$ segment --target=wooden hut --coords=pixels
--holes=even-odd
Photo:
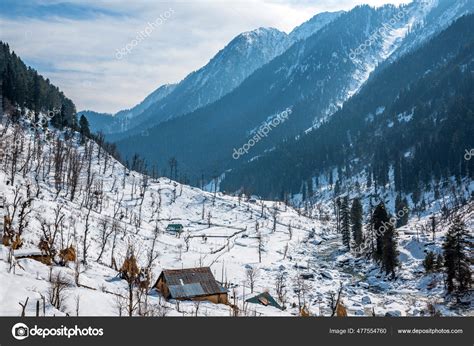
[[[200,267],[198,268],[191,268],[175,270],[163,270],[154,286],[166,299],[187,300],[196,300],[198,301],[207,300],[217,304],[228,304],[227,290],[222,287],[215,279],[209,267]]]

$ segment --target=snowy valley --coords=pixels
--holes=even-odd
[[[217,192],[206,192],[163,177],[149,177],[127,169],[95,143],[76,132],[53,129],[30,129],[28,121],[12,122],[5,115],[0,129],[2,158],[0,172],[3,229],[10,228],[22,238],[13,240],[18,248],[4,241],[0,248],[0,315],[20,316],[23,304],[25,316],[44,315],[114,316],[125,315],[170,316],[296,316],[300,315],[327,316],[334,314],[336,298],[350,316],[417,316],[437,314],[452,316],[472,315],[472,299],[464,297],[460,305],[446,298],[442,272],[426,274],[422,263],[428,250],[440,253],[446,232],[456,214],[462,215],[471,234],[474,226],[474,212],[471,194],[474,189],[472,182],[463,182],[462,187],[453,195],[454,184],[445,184],[438,199],[428,194],[422,198],[428,203],[425,213],[410,214],[408,224],[398,229],[399,266],[394,280],[380,271],[380,266],[363,255],[346,251],[336,227],[333,188],[321,178],[317,203],[308,207],[293,200],[294,208],[282,202],[262,201],[256,197],[230,196]],[[208,302],[166,300],[153,287],[162,269],[178,269],[209,266],[215,278],[228,292],[228,305]],[[129,285],[118,273],[132,248],[139,268],[151,270],[142,280],[146,284],[133,287],[133,308],[128,308]],[[250,298],[267,291],[285,309],[246,302]],[[353,179],[359,180],[357,195],[362,197],[365,215],[371,196],[362,176]],[[384,197],[391,212],[395,197],[388,186]],[[177,234],[166,230],[169,224],[181,224],[185,230]],[[439,221],[435,235],[430,233],[432,211]],[[59,252],[72,246],[75,256],[69,261]],[[47,265],[33,256],[47,256],[51,261]],[[442,206],[449,206],[449,212],[443,215]],[[471,202],[458,203],[457,199]]]

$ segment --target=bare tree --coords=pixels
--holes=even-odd
[[[306,296],[309,289],[309,287],[306,283],[305,281],[300,274],[297,274],[294,280],[294,291],[297,295],[299,311],[301,312],[302,309],[305,308],[306,304]]]
[[[54,257],[57,253],[56,245],[56,241],[57,233],[59,229],[52,226],[52,224],[44,219],[40,218],[39,220],[41,228],[43,234],[40,240],[39,249],[45,254],[52,259],[54,259]]]
[[[168,313],[169,308],[160,301],[158,304],[154,304],[149,311],[149,316],[165,317],[169,314]]]
[[[63,207],[64,206],[59,204],[55,207],[54,212],[54,219],[53,223],[54,233],[55,235],[59,233],[61,237],[61,245],[60,243],[61,248],[64,248],[64,240],[63,227],[63,223],[65,216],[65,215],[62,211]]]
[[[4,217],[4,238],[7,234],[12,236],[13,232],[12,226],[15,220],[16,213],[21,207],[23,201],[23,197],[21,193],[21,188],[19,185],[15,187],[14,192],[13,201],[5,203],[6,209],[6,214]]]
[[[70,284],[66,278],[59,271],[56,275],[52,275],[50,282],[49,297],[50,302],[55,308],[60,309],[64,301],[66,291],[70,288]]]
[[[195,301],[194,303],[195,309],[194,314],[197,318],[198,314],[198,313],[201,301],[197,300],[199,301]]]
[[[263,237],[261,232],[259,231],[257,231],[258,249],[259,263],[261,263],[262,256],[262,252],[266,249],[264,249]]]
[[[331,316],[333,316],[337,313],[336,312],[339,305],[340,300],[343,289],[342,283],[341,281],[340,286],[338,292],[330,291],[328,294],[328,304],[331,310]]]
[[[23,150],[24,142],[24,138],[21,127],[19,125],[15,125],[11,145],[9,159],[10,157],[10,182],[12,186],[14,183],[19,158]],[[6,164],[9,161],[5,160]]]
[[[87,257],[89,245],[88,242],[88,236],[90,229],[90,215],[92,207],[91,203],[87,207],[87,212],[85,220],[85,224],[83,240],[83,264],[87,266]]]
[[[159,254],[156,250],[156,244],[160,231],[158,227],[158,223],[156,223],[155,228],[153,234],[152,244],[150,249],[148,253],[147,264],[146,268],[150,269],[152,268],[154,261],[158,258]]]
[[[118,311],[119,318],[120,318],[127,309],[127,299],[124,297],[118,294],[115,297],[115,305]]]
[[[134,290],[138,283],[139,279],[140,270],[138,266],[133,247],[129,244],[127,251],[127,255],[125,259],[119,272],[121,278],[127,281],[128,287],[128,303],[127,310],[129,316],[132,316],[137,307],[137,303],[134,298]]]
[[[277,294],[278,299],[279,299],[283,306],[283,308],[285,308],[286,302],[287,289],[286,288],[286,274],[283,272],[279,272],[277,275],[275,282],[275,290]]]
[[[78,294],[75,298],[75,310],[77,318],[79,316],[80,308],[80,295]]]
[[[111,262],[110,266],[116,270],[117,270],[117,266],[114,255],[115,255],[116,242],[118,234],[120,230],[120,226],[119,224],[115,219],[112,224],[112,228],[113,234],[111,250]]]
[[[286,259],[288,250],[288,243],[286,243],[284,248],[283,255],[283,259]]]
[[[273,207],[272,213],[273,223],[272,231],[274,232],[276,231],[277,219],[278,211],[278,207],[276,203],[275,203]]]
[[[99,224],[100,234],[100,251],[98,256],[96,260],[96,262],[100,262],[101,259],[105,250],[109,237],[111,236],[114,231],[113,227],[109,228],[109,224],[107,219],[103,218],[105,219],[100,220]]]
[[[30,196],[30,187],[31,187],[28,183],[27,188],[27,196],[26,201],[22,199],[20,208],[18,216],[18,234],[20,237],[23,233],[23,232],[28,225],[29,221],[29,215],[31,212],[31,204],[33,200]]]
[[[65,160],[65,153],[64,144],[62,140],[58,137],[55,144],[54,149],[55,149],[53,158],[54,160],[54,179],[56,191],[56,197],[58,197],[62,189],[63,185],[64,166]]]
[[[248,267],[246,270],[246,277],[250,287],[251,291],[252,294],[253,292],[255,283],[260,274],[260,272],[258,268],[254,267]]]
[[[73,201],[75,197],[83,164],[82,156],[75,150],[73,150],[69,156],[68,173],[67,175],[68,179],[68,184],[70,192],[70,200]]]
[[[20,301],[19,304],[22,308],[21,317],[25,317],[25,311],[28,303],[29,297],[26,297],[28,298],[24,301],[26,302],[22,304]]]

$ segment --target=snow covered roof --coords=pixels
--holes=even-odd
[[[15,258],[16,257],[20,258],[24,257],[37,256],[41,256],[44,254],[38,249],[20,249],[18,250],[14,250],[13,254]]]

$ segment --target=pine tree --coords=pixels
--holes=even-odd
[[[374,260],[378,261],[382,260],[383,250],[383,235],[387,230],[389,223],[389,218],[383,202],[380,202],[376,207],[373,213],[372,220],[373,230],[375,233],[375,237],[376,243],[375,250],[373,254]]]
[[[430,251],[426,254],[424,261],[423,259],[423,265],[426,272],[427,273],[432,272],[435,268],[435,256],[434,252]]]
[[[341,230],[343,243],[346,247],[349,252],[350,248],[350,218],[349,205],[348,196],[346,196],[342,198],[342,199],[340,211],[341,223]]]
[[[443,255],[440,253],[439,253],[436,259],[435,268],[436,271],[441,271],[443,268],[444,262]]]
[[[80,131],[79,131],[81,135],[83,141],[85,140],[83,139],[90,137],[91,134],[90,133],[89,124],[87,118],[83,115],[81,115],[79,123]]]
[[[470,247],[469,234],[465,225],[460,218],[456,218],[447,233],[445,241],[443,245],[444,261],[446,276],[446,286],[449,293],[455,292],[458,293],[462,293],[468,290],[471,285],[471,276],[469,258],[467,252]]]
[[[395,204],[396,218],[397,218],[396,227],[397,228],[404,226],[408,223],[408,207],[407,203],[406,198],[402,199],[400,195],[398,194],[396,198]]]
[[[382,237],[383,242],[382,255],[382,269],[384,269],[387,275],[391,273],[392,279],[395,275],[395,268],[399,265],[398,259],[397,240],[395,227],[390,223],[385,227],[387,227]]]
[[[421,191],[419,181],[418,177],[415,181],[415,186],[412,195],[412,199],[415,209],[416,210],[420,201],[421,197]]]
[[[335,184],[334,189],[334,195],[336,196],[340,194],[341,188],[340,180],[338,179]]]
[[[361,245],[363,236],[362,233],[362,228],[363,208],[361,202],[359,198],[354,198],[351,209],[351,217],[352,233],[354,241],[357,247]]]

